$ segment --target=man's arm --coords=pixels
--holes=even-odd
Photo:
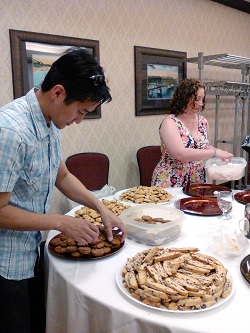
[[[51,230],[57,230],[63,232],[67,236],[74,239],[83,245],[93,241],[96,241],[98,237],[98,228],[93,224],[85,220],[64,215],[48,214],[39,214],[27,211],[11,205],[9,205],[9,200],[12,193],[6,193],[0,192],[0,228],[4,229],[13,230],[28,231]]]
[[[112,227],[116,227],[120,229],[123,233],[122,240],[124,240],[127,234],[127,231],[121,219],[119,218],[113,213],[98,199],[72,174],[68,170],[64,162],[61,162],[58,172],[56,183],[56,187],[66,196],[70,199],[83,205],[98,211],[101,215],[102,221],[106,228],[107,235],[109,240],[112,240],[113,237],[112,232]]]

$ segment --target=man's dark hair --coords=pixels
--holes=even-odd
[[[76,101],[83,102],[87,100],[90,100],[97,104],[101,104],[106,102],[110,102],[112,98],[109,92],[109,88],[106,84],[103,68],[98,63],[92,54],[82,47],[74,47],[69,49],[58,59],[54,62],[41,85],[42,92],[46,92],[56,85],[59,84],[63,86],[66,92],[65,104],[70,104]]]

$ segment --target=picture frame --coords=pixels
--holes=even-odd
[[[135,72],[135,116],[155,115],[169,113],[169,104],[174,91],[181,80],[186,78],[187,72],[187,62],[186,64],[187,53],[185,52],[160,49],[136,46],[134,48]]]
[[[53,61],[55,61],[67,48],[75,46],[78,47],[83,47],[89,50],[95,57],[99,65],[100,62],[99,45],[99,41],[79,38],[33,32],[9,29],[10,40],[13,88],[13,93],[15,99],[24,95],[34,86],[40,83],[49,69]],[[95,110],[90,113],[86,114],[85,119],[92,119],[101,118],[101,106],[98,106]]]

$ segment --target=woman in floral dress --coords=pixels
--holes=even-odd
[[[205,87],[198,80],[192,79],[185,79],[178,86],[170,102],[170,115],[164,118],[160,125],[159,132],[161,140],[161,147],[162,155],[160,160],[154,170],[151,184],[156,186],[169,187],[182,187],[188,184],[197,183],[199,184],[206,183],[206,175],[204,167],[204,160],[213,157],[217,157],[223,160],[229,160],[234,156],[230,153],[211,146],[209,142],[209,126],[207,120],[197,112],[203,111],[205,107]]]

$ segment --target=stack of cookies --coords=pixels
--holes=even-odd
[[[197,248],[165,248],[155,247],[139,253],[132,258],[129,258],[123,268],[122,273],[124,285],[132,296],[146,304],[155,307],[165,307],[170,310],[198,310],[210,307],[217,303],[220,299],[228,297],[232,291],[232,284],[231,280],[227,278],[227,270],[220,261],[210,256],[200,253]]]
[[[90,243],[85,246],[80,245],[74,240],[65,236],[66,235],[60,234],[55,237],[48,243],[51,248],[52,252],[66,258],[85,258],[102,257],[116,251],[116,250],[120,248],[121,244],[120,236],[117,232],[113,231],[113,241],[108,241],[105,229],[104,227],[99,227],[99,233],[98,240],[94,242]]]

